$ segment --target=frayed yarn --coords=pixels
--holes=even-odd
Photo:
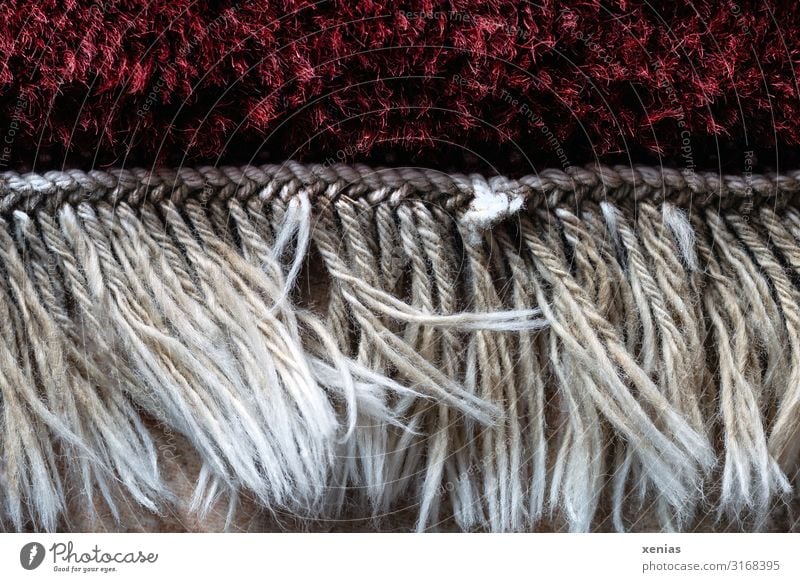
[[[104,502],[115,516],[120,498],[157,513],[173,504],[176,495],[164,482],[149,422],[183,435],[204,462],[189,507],[202,515],[223,494],[230,499],[230,516],[244,493],[268,510],[330,520],[353,508],[377,518],[410,501],[418,507],[417,530],[430,530],[449,517],[463,530],[526,531],[548,522],[572,531],[589,531],[606,519],[618,530],[637,529],[643,513],[652,513],[662,530],[686,530],[709,512],[758,530],[796,488],[800,421],[800,253],[800,218],[791,204],[795,178],[756,176],[753,180],[640,169],[587,168],[518,179],[445,176],[431,171],[287,165],[283,167],[104,173],[4,174],[0,202],[0,403],[0,523],[11,529],[57,530],[65,518],[68,494]],[[753,183],[771,205],[737,207],[737,193]],[[725,203],[701,206],[685,193],[705,188]],[[308,298],[303,291],[312,278],[324,279],[324,293]],[[617,186],[637,193],[636,203],[614,195]]]

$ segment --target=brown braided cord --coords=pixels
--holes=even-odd
[[[375,168],[363,165],[307,165],[289,161],[279,165],[231,167],[208,167],[148,170],[144,169],[72,170],[21,174],[14,172],[0,173],[0,214],[43,207],[55,208],[65,203],[100,200],[115,203],[124,201],[133,206],[169,199],[177,204],[188,198],[225,200],[234,197],[245,202],[255,195],[266,201],[276,197],[289,200],[303,187],[313,199],[344,194],[352,198],[365,198],[369,203],[396,202],[411,198],[420,198],[457,210],[468,205],[474,195],[474,182],[479,181],[496,192],[523,196],[528,207],[555,206],[587,198],[597,201],[608,200],[621,204],[646,200],[659,201],[668,200],[676,204],[732,208],[756,205],[766,200],[772,206],[786,205],[800,189],[800,169],[781,174],[721,175],[716,173],[642,166],[607,166],[571,167],[566,170],[550,169],[515,179],[499,176],[486,179],[476,175],[449,174],[427,168]]]

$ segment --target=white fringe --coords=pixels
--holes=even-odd
[[[407,503],[417,504],[420,532],[452,516],[462,530],[521,531],[549,524],[585,532],[608,520],[618,530],[635,529],[651,514],[662,529],[686,529],[710,511],[747,529],[760,529],[796,486],[800,440],[800,213],[756,207],[753,215],[687,202],[679,193],[654,201],[633,188],[638,202],[621,204],[599,195],[577,197],[577,183],[630,182],[630,175],[608,169],[516,181],[411,173],[377,178],[361,167],[309,170],[291,164],[290,171],[246,169],[231,177],[206,168],[203,182],[189,171],[169,184],[140,174],[3,175],[0,210],[0,520],[5,528],[53,531],[68,526],[67,498],[79,494],[90,508],[99,497],[116,517],[120,498],[159,513],[176,501],[161,475],[159,455],[146,424],[154,421],[188,439],[204,463],[190,507],[202,515],[224,493],[232,503],[245,492],[266,508],[312,518],[333,518],[355,507],[377,518]],[[325,278],[325,297],[303,298],[309,279]],[[654,176],[642,169],[634,178],[652,184]]]

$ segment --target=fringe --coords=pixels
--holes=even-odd
[[[417,530],[433,530],[451,516],[461,530],[522,531],[550,523],[571,531],[589,531],[605,520],[618,530],[638,529],[649,514],[662,530],[686,530],[708,513],[755,531],[792,498],[797,485],[800,436],[800,214],[790,204],[798,183],[791,177],[712,177],[641,169],[578,169],[515,180],[445,175],[426,171],[287,165],[283,167],[185,170],[148,176],[138,171],[3,175],[0,204],[0,521],[6,529],[68,529],[67,498],[103,502],[118,519],[119,499],[159,513],[176,500],[160,473],[159,453],[148,427],[154,422],[188,440],[204,462],[190,506],[202,516],[218,498],[229,498],[233,516],[239,495],[247,494],[268,510],[332,520],[354,508],[377,519],[410,502],[418,508]]]

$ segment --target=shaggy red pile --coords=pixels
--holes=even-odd
[[[437,153],[467,148],[480,155],[516,150],[563,165],[629,152],[659,153],[685,167],[709,158],[709,150],[732,147],[738,152],[800,144],[800,103],[794,65],[800,54],[800,9],[795,2],[737,0],[652,3],[643,1],[521,2],[517,0],[376,2],[371,1],[193,2],[186,0],[121,1],[7,0],[0,5],[0,164],[6,168],[75,156],[101,163],[191,163],[257,157],[358,161],[382,151],[413,152],[435,163]]]

